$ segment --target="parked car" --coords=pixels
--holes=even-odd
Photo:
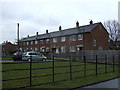
[[[44,61],[48,58],[47,57],[38,52],[32,51],[28,52],[23,53],[22,60],[27,61],[32,61],[30,60],[35,61]]]
[[[22,60],[22,52],[17,52],[13,54],[12,57],[14,61],[18,61]]]

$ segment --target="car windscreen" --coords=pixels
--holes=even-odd
[[[26,53],[26,52],[22,54],[24,55],[28,54]]]

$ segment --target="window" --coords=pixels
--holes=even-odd
[[[53,41],[54,43],[57,42],[57,38],[53,38]]]
[[[45,47],[43,46],[44,47],[40,47],[40,52],[45,52]]]
[[[46,39],[46,44],[48,44],[50,40],[48,39]]]
[[[61,46],[61,53],[65,53],[65,46]]]
[[[25,42],[23,42],[23,45],[25,45]]]
[[[33,44],[33,41],[31,41],[31,44]]]
[[[45,42],[42,40],[40,40],[40,43],[43,44]]]
[[[35,51],[39,50],[37,49],[39,48],[35,48]]]
[[[26,48],[26,51],[28,51],[28,48]]]
[[[93,46],[96,46],[96,40],[93,40]]]
[[[76,48],[78,51],[83,49],[83,45],[81,44],[82,45],[77,45]]]
[[[78,36],[78,40],[83,40],[83,34],[79,34]]]
[[[71,46],[70,48],[70,52],[75,52],[75,46]]]
[[[46,52],[50,52],[50,48],[48,47],[46,47]]]
[[[33,50],[31,47],[30,50]]]
[[[77,40],[76,39],[76,35],[72,35],[71,37],[70,35],[70,40],[73,41]]]
[[[67,37],[61,37],[61,42],[65,42],[66,38]]]
[[[38,41],[36,39],[35,44],[38,44]]]
[[[28,46],[29,44],[29,42],[25,42],[27,43]]]

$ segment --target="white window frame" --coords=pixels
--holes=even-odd
[[[40,47],[40,52],[45,52],[45,47],[43,46],[44,47]]]
[[[33,41],[31,41],[31,44],[33,44]]]
[[[50,40],[51,39],[46,39],[46,43],[48,44]]]
[[[26,42],[27,45],[29,45],[29,42]]]
[[[53,38],[53,43],[56,43],[57,42],[57,38]]]
[[[71,35],[70,37],[70,41],[76,41],[76,35]]]
[[[93,40],[93,46],[96,46],[96,40]]]
[[[61,38],[61,42],[65,42],[66,41],[66,37],[64,36],[62,37]]]
[[[35,44],[38,44],[38,41],[36,39]]]
[[[61,46],[61,53],[65,53],[66,51],[66,50],[65,46]]]
[[[23,42],[23,45],[25,45],[25,42]]]
[[[83,34],[78,34],[78,40],[83,40]]]
[[[44,40],[40,40],[40,43],[43,44],[44,44]]]
[[[35,47],[35,51],[39,50],[37,49],[39,48]]]
[[[70,46],[70,52],[75,52],[76,51],[76,47],[74,46]]]
[[[46,52],[50,52],[50,48],[48,47],[46,47]]]

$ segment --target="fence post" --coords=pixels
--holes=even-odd
[[[86,57],[84,55],[83,59],[84,61],[84,77],[86,77]]]
[[[115,58],[113,54],[113,71],[114,73],[115,69],[114,65],[115,67],[115,60],[114,62]]]
[[[54,82],[54,54],[53,56],[53,84]]]
[[[32,85],[32,56],[30,56],[30,88]]]
[[[96,76],[97,74],[97,54],[96,56]]]
[[[105,73],[107,73],[107,55],[105,55]]]
[[[70,80],[72,80],[72,69],[71,60],[71,56],[69,56],[69,60],[70,68]]]

